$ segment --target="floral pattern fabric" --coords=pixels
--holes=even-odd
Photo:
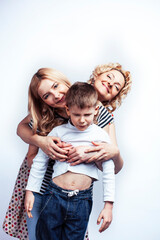
[[[14,188],[11,200],[10,201],[9,205],[3,224],[3,230],[8,234],[11,236],[18,238],[22,240],[28,240],[28,234],[26,218],[26,213],[24,207],[25,190],[30,170],[27,164],[27,158],[25,158],[20,168],[17,178]]]

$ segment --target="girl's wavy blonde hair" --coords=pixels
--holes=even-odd
[[[93,71],[88,82],[93,85],[94,85],[95,79],[95,77],[97,77],[103,73],[107,72],[111,70],[116,70],[122,73],[123,77],[124,75],[125,82],[124,86],[120,91],[112,100],[108,101],[104,101],[102,104],[107,108],[109,112],[113,112],[116,108],[120,106],[122,102],[122,98],[123,100],[127,95],[131,88],[132,81],[131,80],[131,75],[129,71],[125,71],[119,63],[110,63],[106,64],[98,65]]]
[[[68,88],[72,85],[71,84],[65,75],[64,75],[60,72],[54,69],[48,68],[42,68],[37,71],[37,72],[32,78],[29,88],[28,97],[28,110],[31,115],[33,122],[33,131],[34,135],[39,129],[39,134],[44,136],[48,134],[55,126],[61,125],[64,121],[63,119],[55,118],[56,109],[53,108],[45,103],[38,94],[38,89],[41,82],[41,81],[45,79],[58,82],[58,83],[65,84]]]

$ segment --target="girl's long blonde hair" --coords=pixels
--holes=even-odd
[[[36,133],[38,129],[39,130],[39,134],[42,135],[47,135],[53,128],[54,127],[59,125],[63,123],[65,121],[62,119],[55,118],[55,109],[48,105],[42,100],[38,94],[38,89],[41,82],[41,81],[45,79],[58,82],[64,84],[69,88],[71,84],[65,75],[64,75],[60,72],[54,69],[48,68],[42,68],[37,71],[37,72],[32,78],[29,88],[28,96],[28,110],[31,115],[33,122],[33,133]]]
[[[132,81],[131,79],[131,75],[129,71],[125,71],[119,63],[111,63],[107,64],[99,65],[93,70],[91,77],[90,75],[89,83],[94,85],[94,78],[102,74],[103,73],[107,72],[111,70],[116,70],[122,73],[123,77],[124,75],[125,82],[124,86],[120,91],[112,100],[103,102],[103,105],[107,108],[109,112],[113,112],[116,108],[120,106],[122,102],[122,98],[123,100],[127,95],[131,88]]]

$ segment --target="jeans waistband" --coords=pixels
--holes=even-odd
[[[75,190],[70,190],[64,189],[55,184],[52,180],[51,180],[48,187],[50,191],[54,190],[55,191],[58,193],[60,193],[60,194],[70,198],[71,197],[75,196],[74,197],[78,196],[78,198],[80,197],[84,198],[83,197],[87,198],[85,197],[92,197],[93,186],[93,182],[91,185],[88,189],[82,190],[77,189]]]

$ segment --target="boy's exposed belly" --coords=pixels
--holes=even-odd
[[[83,174],[76,173],[68,171],[69,172],[67,172],[52,179],[53,182],[60,187],[64,189],[71,190],[76,190],[76,189],[80,190],[84,190],[89,188],[92,182],[92,178]]]

